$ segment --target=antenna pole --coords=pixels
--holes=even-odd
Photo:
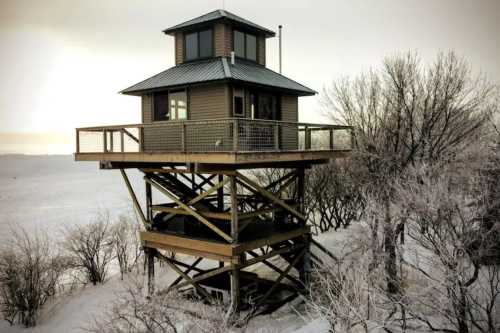
[[[282,25],[279,25],[279,72],[281,75],[282,71]]]
[[[222,6],[223,10],[227,9],[225,7],[225,0],[222,0]]]

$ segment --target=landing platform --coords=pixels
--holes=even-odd
[[[202,152],[198,153],[192,152],[187,153],[183,152],[132,152],[120,153],[116,152],[100,153],[75,153],[75,161],[123,162],[138,163],[180,163],[185,164],[189,163],[208,164],[237,165],[260,164],[267,164],[287,162],[310,162],[327,161],[332,159],[349,157],[350,150],[323,150],[313,151],[309,150],[307,151],[294,151],[248,152]]]
[[[235,263],[239,263],[240,255],[248,251],[254,250],[267,245],[271,245],[299,237],[306,234],[310,233],[310,227],[294,225],[290,224],[281,226],[277,226],[273,223],[264,221],[250,224],[240,238],[240,243],[232,244],[213,238],[207,237],[204,233],[195,231],[188,234],[178,231],[175,225],[161,231],[144,231],[139,234],[142,242],[145,247],[157,248],[195,256],[208,258],[220,261]]]

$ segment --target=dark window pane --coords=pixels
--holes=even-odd
[[[185,37],[185,48],[186,48],[185,52],[185,56],[186,60],[192,60],[198,58],[198,34],[196,33],[190,33],[192,34],[187,34]]]
[[[258,104],[258,111],[259,109],[258,118],[260,119],[273,120],[277,120],[278,116],[277,98],[273,95],[263,93],[259,95]]]
[[[213,37],[212,30],[205,30],[207,31],[202,31],[199,33],[200,45],[199,55],[201,58],[210,57],[213,55]]]
[[[169,119],[168,92],[158,92],[160,93],[155,93],[153,97],[154,101],[154,121],[158,121],[167,120]]]
[[[234,114],[240,116],[244,115],[243,101],[243,97],[239,96],[236,96],[234,99]]]
[[[236,56],[244,58],[245,56],[245,34],[241,32],[237,31],[234,31],[234,51]]]
[[[257,41],[255,36],[253,35],[247,34],[246,37],[246,58],[250,60],[256,61],[257,59]]]

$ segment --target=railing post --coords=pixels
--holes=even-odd
[[[274,147],[276,151],[278,151],[280,150],[279,133],[279,125],[276,121],[273,127],[274,131]]]
[[[80,132],[77,128],[76,130],[76,152],[77,154],[80,153]]]
[[[233,150],[235,153],[238,149],[239,134],[238,127],[238,119],[233,119]]]
[[[103,130],[103,145],[104,145],[103,149],[103,153],[106,153],[108,151],[107,146],[107,132],[104,128]]]
[[[311,148],[311,131],[310,131],[308,126],[305,126],[305,150],[310,150]]]
[[[139,152],[143,152],[144,150],[144,129],[142,126],[138,128],[139,140]]]
[[[334,132],[333,128],[330,128],[329,131],[329,146],[330,150],[334,150]]]
[[[183,152],[185,152],[187,151],[186,136],[186,125],[183,121],[182,123],[181,138],[181,148]]]
[[[110,146],[110,152],[113,153],[114,151],[114,132],[112,129],[110,132],[109,130],[110,138],[109,136]]]
[[[125,152],[124,141],[124,131],[122,128],[120,131],[120,150],[123,154]]]

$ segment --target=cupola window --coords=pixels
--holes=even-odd
[[[245,58],[253,61],[257,61],[257,39],[255,35],[250,34],[238,31],[234,31],[234,49],[236,57]]]
[[[202,58],[208,58],[213,56],[213,33],[211,29],[200,31],[191,33],[185,34],[185,60],[187,61],[194,60]]]

